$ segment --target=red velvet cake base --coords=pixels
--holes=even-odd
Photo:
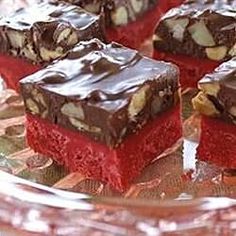
[[[18,82],[23,78],[39,70],[41,67],[37,65],[34,65],[22,59],[17,58],[10,56],[0,54],[0,74],[1,76],[4,80],[9,88],[16,90],[18,90]]]
[[[137,20],[133,22],[128,23],[127,25],[114,28],[108,28],[106,33],[109,41],[114,41],[119,43],[127,47],[134,49],[139,49],[142,43],[147,39],[152,36],[156,25],[162,14],[163,8],[166,8],[166,6],[161,7],[159,3],[158,2],[157,6],[149,11]],[[166,3],[162,4],[165,5]],[[160,1],[163,2],[165,1]]]
[[[197,84],[200,79],[206,74],[212,72],[214,69],[220,65],[220,63],[218,62],[206,59],[200,59],[182,55],[174,55],[167,53],[160,52],[156,51],[154,51],[153,58],[157,60],[162,60],[176,64],[180,69],[180,81],[182,88],[192,88],[197,87]]]
[[[180,107],[178,106],[173,109],[161,115],[154,120],[145,125],[139,132],[128,137],[124,141],[117,149],[110,149],[105,145],[94,141],[80,133],[71,131],[27,113],[27,138],[29,146],[37,152],[47,156],[53,157],[56,162],[68,168],[70,172],[78,171],[82,174],[88,177],[106,182],[119,191],[123,191],[130,183],[134,178],[138,176],[144,167],[148,165],[151,161],[176,143],[178,139],[182,137],[182,131],[180,113]]]
[[[197,154],[199,159],[206,162],[212,163],[221,167],[232,169],[236,169],[236,125],[225,122],[218,119],[211,118],[203,116],[201,123],[201,132],[200,143],[197,150]]]

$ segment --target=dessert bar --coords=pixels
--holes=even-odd
[[[180,7],[174,8],[167,12],[161,19],[157,27],[153,38],[154,50],[154,58],[173,62],[179,66],[181,74],[181,85],[184,87],[196,87],[198,82],[205,74],[213,71],[221,62],[231,58],[236,55],[236,50],[235,39],[236,33],[235,29],[236,19],[236,1],[228,0],[214,0],[210,1],[200,0],[190,0],[183,3]]]
[[[93,13],[98,14],[104,14],[105,18],[107,38],[111,41],[118,42],[128,47],[138,49],[144,41],[148,38],[152,36],[155,26],[164,10],[165,11],[173,5],[177,5],[180,0],[174,2],[169,3],[169,1],[155,0],[89,0],[86,1],[82,0],[69,0],[70,3],[76,4]]]
[[[100,17],[87,12],[81,8],[67,3],[39,3],[19,10],[9,17],[2,18],[0,21],[0,74],[5,80],[9,87],[13,88],[17,88],[18,81],[22,78],[38,70],[44,65],[61,56],[81,40],[88,40],[95,37],[103,40],[104,38],[103,32],[104,28],[103,22]]]
[[[108,182],[112,186],[121,191],[125,189],[136,176],[154,159],[180,139],[182,133],[180,116],[178,70],[175,66],[169,63],[160,62],[140,56],[138,52],[114,43],[106,45],[95,39],[79,44],[64,57],[52,63],[43,69],[21,80],[21,91],[25,102],[27,122],[27,137],[29,146],[37,152],[49,156],[72,172],[77,171],[88,177]]]
[[[236,58],[234,58],[229,61],[224,63],[220,66],[212,73],[205,76],[199,83],[200,92],[193,100],[193,104],[196,110],[202,114],[200,143],[197,151],[199,159],[205,161],[227,168],[236,169],[236,91]]]

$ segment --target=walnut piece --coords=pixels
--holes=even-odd
[[[199,83],[198,87],[200,87],[198,88],[204,92],[204,93],[212,96],[217,97],[218,93],[220,89],[220,86],[218,82],[216,80],[215,82],[209,81],[210,82]]]
[[[205,21],[200,21],[198,22],[197,22],[188,28],[189,34],[190,32],[191,36],[193,39],[198,45],[206,47],[210,47],[215,46],[215,42],[213,37],[211,33],[206,26],[204,22]]]
[[[54,50],[51,51],[45,48],[45,47],[41,47],[43,48],[40,48],[40,52],[41,58],[45,61],[50,61],[56,59],[61,56],[63,55],[63,49],[62,47],[58,47]]]
[[[74,103],[70,102],[71,103],[64,104],[61,109],[62,114],[66,116],[76,118],[82,120],[86,119],[85,118],[85,115],[82,107],[80,106],[82,105],[77,104],[75,105]]]
[[[228,48],[225,46],[217,46],[219,47],[206,48],[206,53],[208,58],[215,61],[220,61],[225,58],[226,54],[227,54]]]
[[[145,106],[146,102],[147,93],[149,89],[149,85],[145,85],[135,93],[132,98],[128,108],[128,114],[130,118],[131,119],[135,119],[136,116],[142,111]]]
[[[16,49],[23,48],[25,44],[26,39],[26,35],[25,37],[24,32],[17,31],[11,30],[10,29],[7,33],[7,35],[9,39],[11,46]]]
[[[192,99],[193,106],[195,110],[196,110],[202,114],[208,116],[216,116],[220,113],[219,112],[214,105],[207,97],[207,95],[203,92],[199,92],[197,96],[196,97]]]
[[[70,117],[69,119],[72,125],[77,128],[77,129],[81,131],[85,131],[93,133],[101,133],[101,131],[102,131],[100,127],[93,126],[89,126],[89,125],[83,122],[76,119],[77,118]]]
[[[26,106],[32,113],[33,114],[39,114],[40,112],[39,108],[35,101],[34,101],[30,98],[26,100]]]
[[[236,56],[236,42],[233,47],[229,50],[229,55],[233,57]]]
[[[44,99],[44,98],[43,94],[38,91],[37,89],[33,89],[32,94],[35,101],[36,101],[46,108],[47,108],[47,105]]]
[[[234,106],[230,108],[229,112],[232,116],[236,117],[236,106]]]
[[[67,45],[70,46],[75,45],[79,40],[78,41],[78,36],[76,32],[77,31],[73,31],[69,36],[67,40]]]
[[[46,118],[48,114],[48,107],[45,101],[43,94],[38,91],[37,89],[33,89],[31,93],[36,105],[38,106],[39,112],[37,113],[41,113],[41,117],[44,118]]]
[[[143,0],[131,0],[131,4],[133,9],[136,13],[140,13],[143,7]]]
[[[122,6],[120,7],[116,10],[116,11],[112,13],[111,17],[114,24],[115,25],[119,26],[120,25],[126,25],[128,23],[128,19],[129,15],[128,14],[128,9],[127,11],[126,7]]]
[[[54,32],[54,36],[56,40],[57,45],[58,44],[61,43],[61,42],[66,40],[69,36],[71,33],[71,28],[67,27],[69,28],[66,28],[61,31],[57,30]]]
[[[157,41],[163,41],[163,39],[158,35],[154,34],[152,39],[154,42]]]
[[[185,18],[186,19],[169,19],[164,22],[167,24],[167,25],[171,33],[173,34],[173,38],[174,38],[181,42],[183,41],[184,35],[186,28],[187,27],[189,23],[189,19]]]
[[[37,56],[33,48],[33,45],[31,44],[27,44],[25,47],[24,46],[20,52],[20,54],[27,58],[28,59],[29,59],[35,62],[37,61]]]

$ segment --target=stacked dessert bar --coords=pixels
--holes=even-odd
[[[10,88],[17,88],[18,82],[20,79],[40,69],[45,65],[58,58],[64,54],[81,40],[88,40],[95,37],[104,40],[104,26],[100,16],[93,15],[76,6],[64,2],[62,3],[42,3],[18,10],[18,11],[9,17],[2,18],[0,21],[0,73]]]
[[[165,150],[175,144],[181,137],[182,132],[180,115],[178,69],[169,63],[159,62],[141,56],[138,52],[114,43],[106,45],[95,39],[90,41],[80,43],[64,57],[34,74],[21,80],[21,91],[25,102],[27,122],[27,138],[29,144],[35,151],[54,158],[59,164],[63,165],[71,171],[78,171],[86,176],[107,182],[112,186],[120,191],[124,190],[133,179],[138,176],[142,169]]]
[[[209,1],[201,0],[189,0],[179,7],[172,9],[162,17],[157,27],[153,38],[154,52],[154,58],[173,62],[180,67],[181,75],[181,85],[184,87],[196,87],[198,81],[207,73],[211,72],[222,62],[236,55],[235,35],[236,15],[236,1],[228,0],[213,0]]]
[[[121,43],[126,46],[136,49],[138,49],[145,40],[152,36],[155,27],[157,22],[161,16],[163,12],[167,11],[171,7],[179,5],[184,0],[177,0],[173,1],[167,0],[85,0],[69,0],[70,3],[78,5],[91,12],[97,14],[104,14],[105,17],[106,31],[107,38],[111,41],[115,41]]]
[[[205,76],[199,83],[200,92],[193,100],[194,108],[202,114],[200,143],[197,151],[199,159],[205,161],[227,168],[234,169],[236,168],[236,159],[235,161],[236,153],[236,58],[234,58],[229,61],[224,63],[220,66],[212,73]]]

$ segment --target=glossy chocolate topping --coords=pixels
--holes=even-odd
[[[26,58],[36,63],[50,61],[59,57],[81,40],[88,40],[95,37],[102,39],[104,38],[103,31],[103,25],[100,17],[89,13],[76,6],[64,2],[62,3],[45,3],[35,4],[26,8],[19,10],[9,17],[4,18],[0,20],[0,38],[3,42],[0,46],[0,52],[10,53],[10,54]]]
[[[76,125],[74,121],[68,121],[68,117],[76,118],[81,122],[87,126],[84,129],[76,127],[80,130],[87,131],[92,127],[102,131],[100,132],[88,132],[89,134],[94,133],[97,139],[106,143],[111,146],[117,145],[125,135],[137,129],[153,117],[173,106],[178,100],[178,71],[176,67],[168,63],[159,62],[143,57],[136,51],[126,48],[114,43],[106,45],[95,39],[95,40],[80,43],[63,58],[55,62],[38,72],[26,78],[21,81],[22,92],[26,103],[27,111],[33,112],[27,105],[27,98],[37,102],[32,91],[37,90],[35,94],[39,93],[46,97],[44,103],[51,103],[46,107],[49,111],[45,117],[55,123],[55,117],[57,122],[61,125],[72,128]],[[80,115],[75,115],[79,105]],[[42,114],[42,111],[39,106],[38,112]]]
[[[218,114],[216,115],[225,119],[236,123],[236,58],[234,58],[222,64],[212,73],[207,75],[199,82],[199,86],[201,90],[205,93],[209,100],[214,104]]]
[[[171,10],[163,16],[156,30],[154,40],[154,46],[157,50],[170,52],[174,54],[179,54],[188,55],[194,57],[206,58],[217,61],[223,61],[231,58],[236,55],[234,48],[236,41],[236,0],[189,0],[179,7]]]

